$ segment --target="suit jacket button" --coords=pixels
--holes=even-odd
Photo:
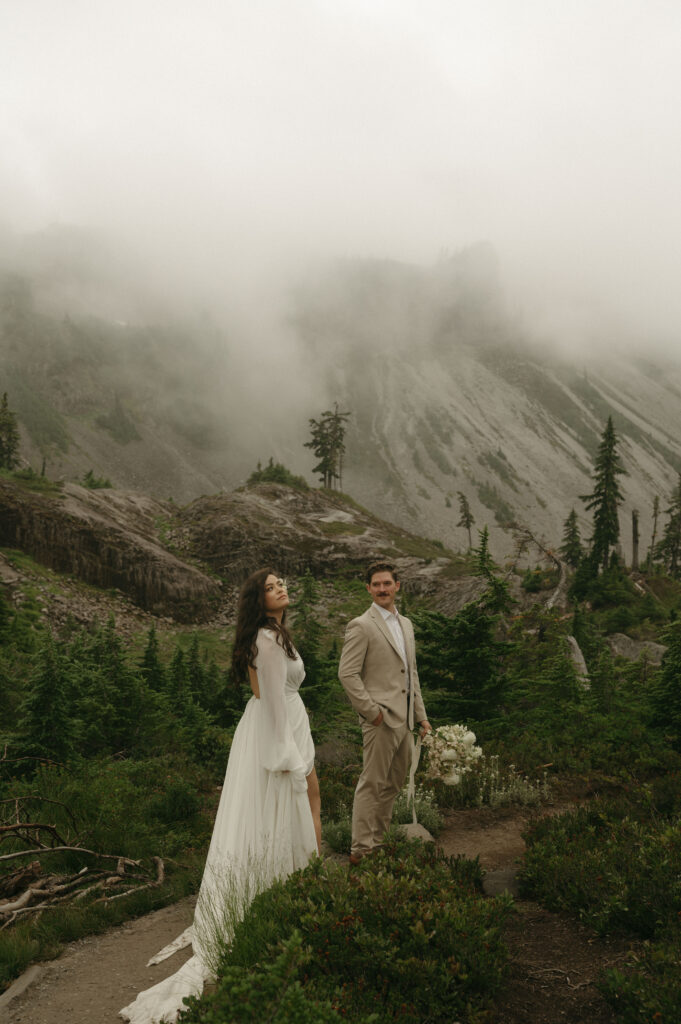
[[[403,674],[405,674],[405,670],[403,667],[401,670],[402,675]]]
[[[405,692],[406,694],[406,690],[404,688],[401,692],[404,694]]]

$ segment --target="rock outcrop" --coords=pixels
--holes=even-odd
[[[159,526],[173,514],[170,507],[143,496],[110,490],[91,490],[72,484],[47,492],[35,492],[6,480],[0,480],[0,546],[21,550],[43,565],[103,589],[120,591],[144,609],[155,614],[171,616],[179,621],[191,622],[207,618],[220,603],[221,589],[219,582],[188,562],[181,560],[159,542]]]
[[[12,479],[0,480],[0,546],[21,550],[43,565],[102,589],[119,592],[145,611],[182,622],[202,621],[224,612],[238,586],[250,572],[266,564],[290,576],[301,576],[308,568],[317,579],[341,574],[362,576],[368,563],[380,557],[396,564],[406,591],[430,597],[444,613],[453,614],[485,586],[481,578],[464,575],[466,561],[433,543],[375,517],[343,495],[317,490],[302,491],[274,483],[200,498],[183,508],[138,494],[107,489],[89,490],[72,483],[36,491]]]

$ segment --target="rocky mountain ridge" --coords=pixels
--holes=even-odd
[[[24,483],[5,477],[0,478],[0,548],[4,549],[1,576],[11,593],[22,577],[12,565],[12,552],[21,551],[43,566],[118,598],[130,609],[182,623],[226,620],[233,610],[236,590],[248,573],[265,564],[292,576],[302,576],[308,568],[319,580],[339,575],[360,577],[369,561],[382,556],[397,563],[407,591],[430,596],[437,607],[452,613],[482,590],[482,580],[471,576],[466,561],[437,545],[381,520],[343,496],[317,490],[301,491],[283,485],[269,484],[201,498],[183,507],[138,494],[107,489],[91,490],[70,483],[44,491],[29,490]],[[68,611],[68,602],[60,601],[57,619],[63,621]],[[48,588],[43,588],[43,600],[49,603]]]
[[[657,494],[664,510],[681,468],[681,362],[644,352],[638,356],[612,348],[559,356],[509,311],[491,247],[475,247],[424,268],[383,260],[347,260],[332,265],[300,284],[278,329],[290,355],[263,374],[273,358],[265,342],[202,316],[145,320],[143,306],[135,308],[120,275],[109,283],[98,262],[87,263],[88,245],[68,262],[68,243],[57,233],[49,238],[49,260],[0,265],[0,391],[6,390],[20,421],[23,460],[38,470],[44,460],[48,477],[77,481],[90,469],[123,488],[184,502],[242,484],[259,460],[273,457],[310,480],[314,457],[304,448],[308,419],[335,401],[349,413],[343,488],[379,516],[464,552],[468,533],[459,526],[458,493],[463,492],[475,517],[474,531],[488,525],[494,556],[503,561],[513,549],[511,522],[527,526],[550,546],[559,545],[565,517],[575,507],[585,539],[591,526],[579,496],[590,492],[593,459],[607,416],[612,415],[621,443],[624,503],[620,514],[624,555],[630,557],[630,517],[638,509],[642,553],[652,535],[652,502]]]
[[[313,357],[328,365],[329,389],[352,414],[349,424],[345,486],[359,500],[408,528],[423,527],[454,549],[467,547],[467,533],[459,526],[458,492],[465,493],[477,527],[489,526],[493,552],[502,560],[512,551],[512,523],[526,526],[552,546],[559,545],[564,521],[574,506],[585,540],[592,526],[579,497],[592,491],[593,460],[608,416],[613,418],[626,475],[620,480],[624,498],[620,516],[623,551],[629,557],[631,510],[640,511],[641,550],[646,551],[652,532],[652,504],[657,493],[664,508],[681,471],[681,362],[601,348],[570,359],[540,344],[503,312],[502,291],[491,254],[483,251],[426,272],[387,263],[346,267],[301,301],[300,327]]]

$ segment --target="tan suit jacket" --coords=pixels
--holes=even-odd
[[[394,729],[404,724],[407,710],[406,692],[407,684],[404,662],[389,627],[377,606],[373,603],[365,613],[348,624],[339,666],[339,678],[354,708],[363,719],[371,724],[382,711],[386,725]],[[399,615],[405,641],[406,655],[410,671],[409,727],[413,728],[414,722],[423,722],[427,717],[421,694],[416,663],[414,633],[409,619]]]

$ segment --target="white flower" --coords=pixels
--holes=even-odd
[[[439,778],[448,785],[456,785],[460,783],[462,775],[470,770],[472,766],[482,755],[482,749],[474,745],[476,737],[474,733],[463,725],[454,724],[440,727],[428,734],[423,740],[428,756],[427,775],[432,778]]]

